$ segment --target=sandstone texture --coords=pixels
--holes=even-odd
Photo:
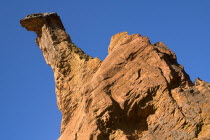
[[[21,25],[29,31],[34,31],[37,35],[36,43],[42,51],[47,64],[51,66],[54,73],[54,77],[56,85],[57,104],[62,114],[61,135],[59,140],[198,140],[206,140],[210,139],[210,84],[198,78],[192,83],[188,75],[184,70],[183,66],[177,63],[176,55],[162,42],[151,44],[148,38],[139,34],[134,34],[130,35],[126,32],[118,33],[112,37],[108,50],[109,54],[104,61],[92,57],[86,54],[74,44],[72,42],[69,35],[65,31],[64,27],[59,17],[56,13],[43,13],[39,14],[33,14],[28,16],[20,21]]]

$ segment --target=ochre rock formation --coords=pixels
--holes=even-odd
[[[42,51],[47,64],[51,66],[54,72],[56,86],[57,104],[62,114],[61,135],[59,140],[137,140],[182,140],[201,139],[205,140],[210,139],[210,84],[198,78],[193,84],[184,70],[183,66],[177,63],[176,56],[168,47],[161,42],[151,44],[148,38],[139,34],[128,35],[127,32],[118,33],[112,37],[108,50],[109,54],[104,61],[89,56],[73,44],[68,34],[67,34],[59,17],[56,13],[44,13],[42,14],[33,14],[28,16],[20,21],[21,25],[30,31],[34,31],[37,35],[36,42]]]

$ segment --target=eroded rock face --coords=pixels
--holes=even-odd
[[[54,72],[56,87],[57,103],[62,115],[61,135],[59,140],[134,140],[142,139],[145,140],[168,139],[186,140],[191,139],[210,139],[210,84],[199,79],[192,83],[189,77],[184,70],[183,66],[177,63],[176,56],[168,47],[161,42],[151,44],[147,37],[136,34],[130,35],[126,32],[116,34],[112,37],[108,50],[109,54],[103,62],[97,58],[93,58],[84,53],[83,51],[75,46],[66,32],[60,19],[56,13],[46,13],[42,14],[36,14],[30,15],[20,21],[22,26],[29,30],[37,33],[37,43],[42,51],[47,64],[51,66]]]

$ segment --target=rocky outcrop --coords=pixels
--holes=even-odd
[[[56,13],[45,13],[43,14],[33,14],[28,16],[20,21],[21,25],[30,31],[34,31],[37,35],[36,42],[42,51],[47,64],[51,66],[54,72],[56,86],[57,104],[62,114],[61,135],[59,140],[129,140],[154,140],[158,139],[179,140],[202,139],[210,139],[210,84],[198,78],[193,84],[184,70],[183,66],[177,63],[176,56],[168,47],[161,42],[151,44],[147,37],[136,34],[130,35],[126,32],[118,33],[112,37],[108,50],[109,54],[103,62],[97,58],[93,58],[85,53],[73,44],[68,34],[67,34],[59,17]]]

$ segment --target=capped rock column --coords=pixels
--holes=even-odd
[[[56,86],[57,104],[62,113],[62,122],[61,133],[65,130],[66,126],[68,123],[78,105],[79,101],[82,100],[82,94],[84,94],[84,87],[81,85],[85,85],[90,78],[93,72],[97,70],[101,62],[98,58],[93,58],[84,53],[84,52],[73,44],[71,40],[69,35],[65,31],[65,29],[61,21],[59,16],[55,13],[40,13],[38,14],[33,14],[29,15],[20,21],[21,25],[29,31],[34,31],[37,35],[36,42],[42,51],[42,52],[47,64],[51,66],[54,72],[54,75]]]

